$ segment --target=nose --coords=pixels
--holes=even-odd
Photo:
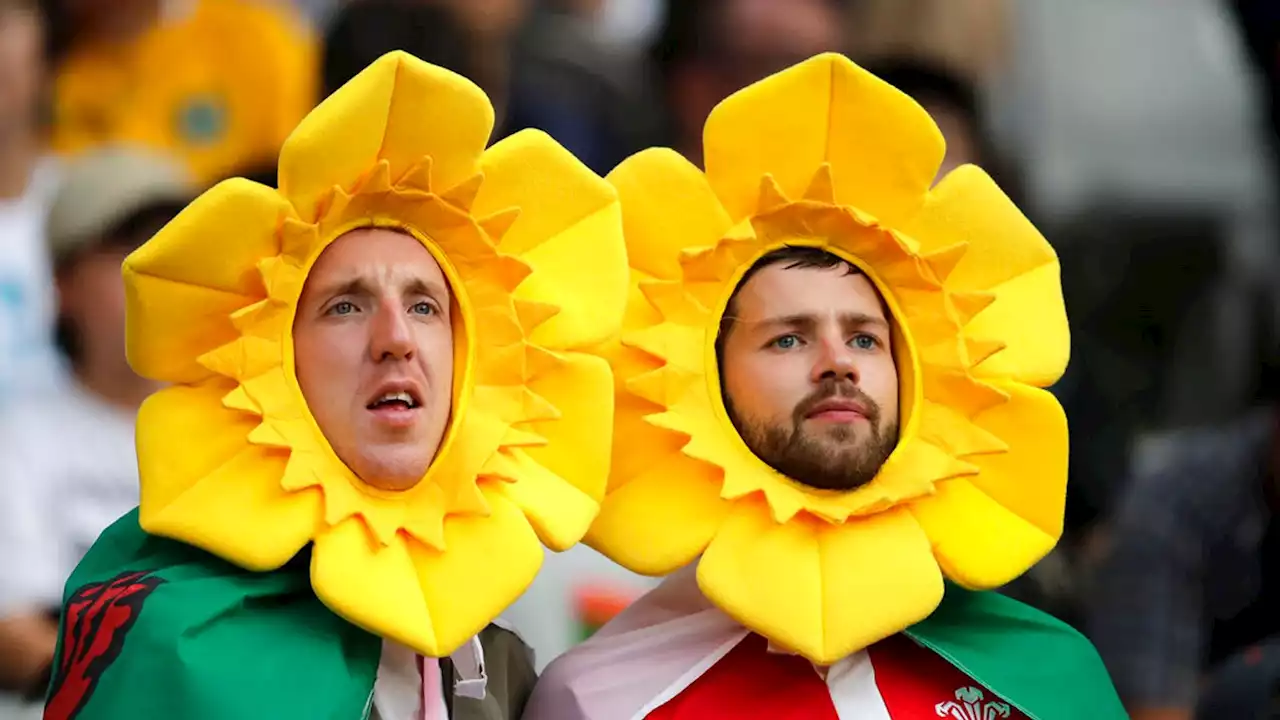
[[[369,343],[370,357],[376,362],[411,359],[415,351],[409,320],[397,303],[382,302],[379,306],[372,321]]]
[[[827,379],[844,380],[857,384],[859,378],[853,350],[846,342],[842,332],[827,332],[817,342],[817,353],[811,374],[811,381],[817,384]]]

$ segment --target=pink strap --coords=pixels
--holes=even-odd
[[[417,659],[418,668],[422,679],[422,701],[421,720],[447,720],[442,712],[442,681],[439,660],[433,657],[429,658],[419,655]]]

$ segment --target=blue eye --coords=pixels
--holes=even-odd
[[[417,314],[426,315],[434,314],[435,310],[434,306],[427,302],[420,302],[413,305],[411,309],[413,313]]]
[[[353,313],[357,310],[356,306],[352,303],[348,301],[341,301],[334,304],[330,309],[330,314],[339,315],[345,315]]]
[[[787,350],[798,346],[799,342],[799,338],[794,335],[784,335],[772,341],[772,345],[778,349]]]
[[[871,350],[876,348],[879,344],[878,338],[865,334],[861,334],[854,337],[852,341],[853,345],[859,349],[866,350]]]

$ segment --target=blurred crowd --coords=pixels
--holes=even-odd
[[[236,175],[273,185],[279,145],[314,104],[385,52],[400,49],[465,75],[488,92],[497,113],[495,139],[529,127],[548,132],[600,175],[642,147],[666,145],[699,162],[702,124],[713,105],[745,85],[821,51],[840,50],[916,99],[934,118],[948,142],[943,172],[967,161],[983,165],[1035,221],[1059,252],[1073,336],[1072,366],[1056,388],[1072,426],[1072,464],[1064,538],[1055,553],[1004,591],[1046,609],[1091,636],[1136,720],[1280,719],[1280,315],[1279,295],[1280,6],[1268,0],[335,0],[0,0],[0,718],[39,716],[28,701],[42,694],[55,644],[57,608],[66,577],[103,527],[138,503],[132,417],[153,387],[126,363],[120,262],[209,184]],[[581,547],[555,557],[508,616],[538,650],[540,666],[579,640],[651,584]]]

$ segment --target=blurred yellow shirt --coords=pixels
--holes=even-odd
[[[319,84],[316,40],[302,20],[291,15],[287,4],[247,0],[194,0],[177,16],[168,17],[129,44],[75,47],[60,67],[55,83],[53,145],[59,153],[72,153],[111,143],[130,142],[168,151],[183,159],[197,179],[210,183],[231,174],[273,166],[283,140],[314,105]]]

